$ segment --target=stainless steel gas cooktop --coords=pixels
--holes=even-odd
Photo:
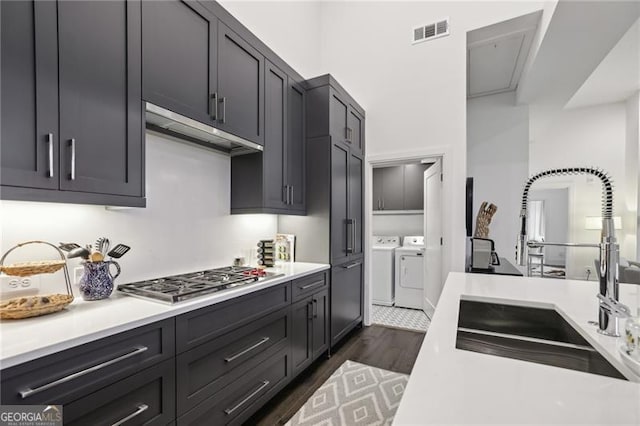
[[[241,286],[249,285],[278,277],[285,274],[264,271],[248,267],[225,267],[172,276],[127,284],[118,285],[118,291],[126,294],[143,298],[172,304]]]

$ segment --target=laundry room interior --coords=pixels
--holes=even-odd
[[[372,202],[371,235],[372,266],[371,323],[426,331],[442,288],[441,263],[442,234],[441,230],[442,214],[442,162],[439,156],[398,161],[382,161],[372,164]]]

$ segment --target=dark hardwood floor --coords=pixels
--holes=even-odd
[[[272,426],[284,424],[297,412],[308,399],[331,375],[344,361],[349,360],[392,371],[406,374],[410,374],[424,337],[424,333],[372,325],[372,326],[354,330],[334,351],[330,358],[323,356],[293,381],[244,424]]]

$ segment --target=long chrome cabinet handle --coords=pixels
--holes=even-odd
[[[142,404],[138,405],[137,410],[133,413],[112,424],[112,426],[120,426],[130,420],[146,411],[149,407],[149,406],[145,404]]]
[[[255,349],[270,340],[270,338],[268,337],[263,337],[261,340],[249,347],[231,356],[224,359],[226,363],[232,362],[236,359]]]
[[[222,97],[220,101],[222,104],[222,115],[221,122],[224,124],[226,121],[226,97]]]
[[[54,175],[54,162],[53,155],[54,157],[53,137],[53,133],[49,133],[47,134],[48,156],[48,177],[53,179]]]
[[[260,386],[255,390],[248,395],[242,400],[232,408],[225,409],[225,414],[230,415],[249,401],[256,395],[271,383],[267,380],[264,380]]]
[[[347,229],[346,230],[346,235],[347,241],[346,252],[347,254],[352,253],[353,253],[353,246],[352,241],[350,241],[353,234],[350,231],[349,226],[352,226],[352,222],[350,218],[346,220],[346,225]]]
[[[76,176],[76,142],[75,138],[71,138],[69,142],[69,143],[71,150],[71,165],[70,176],[70,180],[75,180]]]
[[[210,116],[213,121],[217,120],[218,97],[218,96],[217,92],[214,92],[214,93],[210,95]]]
[[[324,279],[322,280],[316,281],[310,284],[300,287],[298,288],[301,290],[305,290],[311,288],[318,287],[316,286],[324,285],[325,283]]]
[[[57,380],[38,387],[34,389],[30,388],[25,389],[19,392],[22,399],[26,399],[28,397],[49,389],[61,384],[65,383],[88,374],[99,370],[144,352],[148,350],[148,347],[144,346],[135,346],[133,351],[126,354],[102,363],[69,375]]]
[[[357,251],[356,250],[357,242],[356,244],[357,238],[357,229],[356,231],[357,225],[357,221],[356,219],[352,219],[352,240],[353,252]]]
[[[362,263],[360,262],[355,262],[355,263],[348,265],[343,266],[344,269],[351,269],[355,267],[360,265]]]

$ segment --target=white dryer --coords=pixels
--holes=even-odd
[[[395,256],[395,251],[400,245],[400,236],[374,236],[372,248],[372,300],[373,304],[380,305],[393,306],[394,302],[394,278]]]
[[[403,246],[396,249],[395,294],[395,305],[399,307],[422,309],[422,305],[424,284],[424,263],[425,245],[424,236],[406,236],[403,240]]]

